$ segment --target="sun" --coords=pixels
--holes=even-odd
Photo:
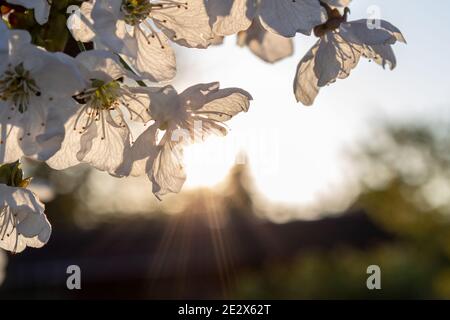
[[[191,145],[185,148],[184,161],[187,175],[187,179],[185,185],[188,188],[208,187],[211,188],[224,181],[231,169],[236,162],[236,156],[238,153],[234,146],[225,139],[217,137],[209,137],[204,143]]]

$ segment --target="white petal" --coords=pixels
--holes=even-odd
[[[0,50],[7,54],[9,59],[5,60],[6,64],[9,62],[17,61],[16,58],[23,59],[21,52],[25,50],[23,50],[23,46],[30,46],[31,40],[31,36],[27,31],[23,30],[12,30],[8,29],[6,25],[2,22],[0,22],[0,26],[3,26],[0,29]]]
[[[374,45],[372,46],[364,46],[363,53],[365,58],[373,60],[384,68],[388,65],[391,70],[395,69],[397,62],[394,51],[393,52],[392,46],[388,45]]]
[[[24,154],[20,145],[19,144],[19,137],[21,128],[18,124],[20,120],[19,114],[17,116],[15,111],[11,111],[11,107],[8,103],[0,102],[0,163],[11,163],[16,161],[20,159]]]
[[[19,140],[19,144],[25,156],[30,157],[37,160],[44,161],[53,155],[59,148],[64,137],[64,119],[61,118],[58,109],[53,107],[50,107],[41,101],[35,101],[29,106],[28,110],[21,115],[20,126],[17,138]],[[62,104],[65,101],[60,100]]]
[[[136,56],[137,44],[134,38],[128,33],[125,21],[123,19],[124,16],[121,12],[122,0],[110,0],[108,1],[96,1],[92,12],[92,16],[94,23],[94,27],[95,31],[102,43],[114,52],[130,56]]]
[[[213,93],[219,92],[220,86],[220,82],[214,82],[212,83],[200,84],[190,87],[183,91],[180,95],[180,102],[183,107],[187,109],[193,110],[198,109],[204,106],[209,100],[209,96]]]
[[[123,164],[116,170],[115,175],[120,176],[135,176],[135,177],[147,175],[152,169],[153,161],[158,154],[160,148],[157,144],[157,132],[158,128],[156,125],[152,125],[139,136],[132,146],[127,146],[125,149]]]
[[[364,47],[357,44],[351,43],[346,41],[337,33],[331,40],[334,44],[338,53],[336,56],[336,60],[340,63],[340,70],[338,76],[339,79],[345,79],[350,76],[350,72],[357,66],[364,51]],[[331,80],[330,83],[335,81]]]
[[[135,37],[137,44],[136,58],[130,56],[125,59],[131,62],[131,64],[138,72],[142,76],[149,79],[150,81],[157,82],[170,80],[174,78],[176,74],[176,61],[175,54],[168,41],[167,37],[162,32],[155,33],[153,38],[151,35],[146,36],[143,32],[136,30],[135,33]]]
[[[255,16],[256,12],[254,2],[254,0],[208,0],[207,4],[207,8],[210,19],[210,23],[212,27],[214,34],[224,36],[231,35],[243,30],[247,30],[250,26]]]
[[[205,117],[193,114],[188,120],[185,125],[185,129],[189,134],[188,138],[186,134],[186,142],[195,143],[201,142],[206,140],[209,136],[215,135],[221,137],[225,137],[228,133],[228,129],[223,123],[224,119],[216,120],[220,117],[216,115],[211,117]]]
[[[24,67],[28,70],[30,70],[32,77],[35,80],[41,91],[42,95],[48,96],[53,98],[57,97],[68,98],[79,92],[84,88],[85,84],[84,80],[74,59],[67,55],[59,52],[55,53],[46,52],[40,49],[36,50],[30,50],[27,54],[28,60],[25,60]]]
[[[81,163],[87,163],[100,170],[113,174],[115,171],[123,162],[124,150],[129,143],[130,135],[130,131],[121,117],[113,119],[108,111],[103,111],[103,117],[104,121],[93,121],[85,131],[82,126],[88,121],[86,117],[79,113],[84,112],[82,108],[65,123],[66,134],[59,151],[46,162],[50,167],[57,170],[63,170],[77,165]]]
[[[87,2],[83,2],[79,10],[79,11],[73,13],[68,19],[68,26],[71,33],[74,39],[78,41],[85,42],[90,42],[95,38],[94,23],[92,17],[92,12],[94,4],[89,1],[85,1]]]
[[[105,82],[116,80],[128,75],[128,73],[120,63],[118,57],[114,55],[110,52],[101,50],[91,50],[80,53],[76,58],[76,60],[81,67],[80,70],[86,80],[96,79],[97,80],[101,80]]]
[[[235,88],[219,89],[219,83],[212,83],[210,84],[200,84],[187,89],[180,96],[181,102],[187,110],[198,116],[201,116],[216,121],[227,121],[240,112],[247,112],[252,98],[249,93],[241,89]]]
[[[202,108],[195,110],[195,115],[201,114],[206,116],[210,119],[218,121],[227,121],[236,115],[242,112],[248,112],[250,104],[250,100],[252,100],[252,96],[247,92],[241,89],[233,88],[228,89],[223,89],[216,93],[211,96],[209,102],[205,104]]]
[[[152,119],[159,123],[163,123],[169,121],[173,121],[177,119],[182,119],[185,115],[185,110],[180,103],[178,94],[176,90],[171,86],[167,86],[160,88],[148,88],[148,92],[150,99],[150,114]]]
[[[320,41],[315,44],[315,45],[302,59],[299,64],[297,68],[296,76],[294,82],[294,90],[297,101],[302,103],[307,106],[311,106],[318,94],[319,90],[318,83],[318,79],[314,71],[315,70],[316,56],[318,50],[320,45]]]
[[[32,247],[39,248],[47,243],[51,234],[51,226],[44,213],[44,206],[31,191],[20,188],[14,188],[4,185],[0,185],[0,247],[6,250],[14,252],[21,252],[27,247]]]
[[[314,69],[314,73],[318,80],[316,84],[320,87],[323,87],[335,81],[339,74],[341,69],[341,65],[337,57],[337,50],[335,46],[334,37],[329,36],[323,38],[320,42],[319,48],[316,54]]]
[[[153,184],[153,192],[158,198],[169,193],[176,193],[180,192],[183,185],[186,180],[186,175],[183,162],[183,147],[182,143],[176,141],[172,141],[171,132],[167,132],[161,142],[161,149],[154,160],[151,173],[148,175]]]
[[[383,20],[379,20],[380,24],[381,28],[382,28],[390,32],[390,33],[394,35],[397,40],[398,41],[403,43],[407,43],[407,42],[401,31],[396,27],[387,21]]]
[[[253,53],[263,60],[269,63],[274,63],[292,55],[294,50],[293,39],[283,37],[279,35],[269,32],[262,27],[260,22],[257,18],[247,31],[243,31],[238,34],[238,45],[242,46],[247,45]]]
[[[111,118],[109,112],[103,112],[105,119],[104,123],[100,121],[92,123],[90,127],[81,136],[81,148],[76,155],[79,160],[84,163],[87,163],[100,170],[113,174],[117,169],[123,163],[125,147],[130,143],[130,132],[123,119],[119,116],[115,119]]]
[[[77,158],[77,154],[81,148],[81,132],[74,130],[75,126],[79,113],[75,113],[65,122],[65,136],[61,146],[59,150],[49,159],[46,162],[48,166],[56,170],[63,170],[77,165],[82,162]],[[79,121],[84,121],[81,117]]]
[[[166,4],[166,8],[153,11],[150,16],[158,27],[172,40],[183,46],[195,48],[205,48],[209,46],[214,35],[209,24],[209,19],[205,5],[204,0],[184,0],[178,5]]]
[[[269,31],[287,37],[294,37],[298,31],[306,35],[310,35],[313,28],[322,22],[321,13],[323,12],[318,0],[298,0],[294,1],[290,0],[261,0],[260,7],[260,18],[263,26]]]
[[[64,120],[60,116],[59,110],[38,99],[34,99],[30,102],[32,103],[24,113],[20,113],[16,109],[12,110],[10,106],[0,104],[0,115],[5,116],[0,119],[0,139],[2,143],[0,145],[0,162],[13,162],[25,156],[38,160],[45,161],[59,149],[64,136]],[[64,101],[59,100],[62,106],[64,105]]]
[[[361,45],[379,45],[392,44],[397,41],[394,35],[390,32],[384,29],[380,28],[369,28],[369,20],[359,20],[357,21],[353,21],[348,23],[342,24],[339,30],[339,34],[347,41],[353,43]]]

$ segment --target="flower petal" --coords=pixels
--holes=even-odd
[[[392,34],[394,35],[397,40],[398,41],[406,44],[407,42],[401,31],[396,27],[389,22],[384,20],[380,20],[380,27],[388,31]]]
[[[152,171],[149,175],[149,177],[153,184],[153,193],[159,198],[164,195],[170,193],[179,193],[186,180],[186,175],[183,162],[183,143],[177,141],[173,141],[171,132],[166,132],[160,144],[161,148],[153,162]]]
[[[81,132],[76,130],[75,131],[77,120],[82,121],[84,120],[79,116],[79,112],[83,112],[81,110],[77,113],[76,113],[68,108],[66,111],[67,115],[72,114],[69,118],[65,123],[65,136],[59,149],[55,154],[46,161],[47,165],[52,168],[56,170],[63,170],[77,165],[81,163],[76,156],[81,148]],[[75,108],[72,110],[76,110]]]
[[[216,121],[224,122],[229,120],[234,116],[241,112],[247,112],[252,98],[249,93],[241,89],[235,88],[219,89],[219,83],[212,83],[210,84],[200,84],[189,88],[183,92],[180,96],[181,103],[185,106],[186,109],[196,115]]]
[[[79,114],[84,112],[82,108],[66,122],[66,136],[59,151],[46,162],[50,167],[57,170],[63,170],[77,165],[81,163],[87,163],[100,170],[113,174],[122,163],[123,159],[124,149],[129,143],[130,135],[130,131],[121,117],[113,119],[107,111],[103,111],[102,120],[98,121],[94,121],[84,130],[79,125],[88,121]]]
[[[21,133],[20,118],[15,111],[16,110],[11,110],[11,106],[8,104],[0,101],[0,163],[10,163],[14,162],[18,160],[24,155],[21,146],[19,145],[19,141],[18,137]]]
[[[85,42],[90,42],[94,39],[95,35],[94,26],[94,22],[92,18],[92,12],[94,4],[95,3],[89,1],[83,2],[79,10],[79,11],[73,13],[68,19],[68,26],[71,33],[74,39],[78,41]]]
[[[83,76],[86,80],[93,80],[91,79],[101,80],[105,82],[108,82],[119,79],[128,75],[128,73],[120,63],[117,56],[112,54],[111,52],[100,50],[92,50],[88,51],[82,52],[76,57],[76,61],[80,67],[80,71],[82,72]]]
[[[36,99],[35,100],[29,108],[21,116],[20,125],[20,129],[16,138],[19,140],[19,144],[25,156],[30,157],[37,160],[44,161],[56,153],[60,147],[65,134],[64,123],[64,119],[60,117],[61,113],[57,110],[68,106],[64,106],[65,100],[60,100],[61,104],[60,108],[51,107]]]
[[[313,105],[314,101],[317,96],[319,91],[318,82],[318,78],[315,73],[315,67],[317,51],[319,50],[320,42],[319,40],[313,47],[302,59],[299,64],[297,68],[296,76],[294,82],[294,91],[297,101],[302,103],[306,106],[310,106]]]
[[[210,24],[212,27],[214,34],[222,36],[226,36],[234,34],[240,31],[247,30],[250,26],[255,16],[256,12],[254,2],[254,0],[208,0],[207,5],[207,9],[210,19]]]
[[[390,70],[396,69],[397,61],[392,46],[388,45],[374,45],[370,46],[364,46],[363,53],[365,58],[373,60],[384,68],[388,65]]]
[[[158,125],[152,125],[140,135],[136,141],[132,145],[125,148],[124,155],[124,161],[120,167],[115,171],[115,175],[120,176],[135,176],[135,177],[147,175],[152,169],[153,160],[156,158],[161,147],[157,145],[157,135]]]
[[[180,104],[189,110],[195,110],[200,108],[209,101],[209,96],[213,93],[219,92],[220,87],[220,82],[214,82],[212,83],[200,84],[192,86],[183,91],[180,95]]]
[[[253,53],[263,60],[269,63],[274,63],[292,55],[294,50],[293,40],[267,31],[261,25],[260,21],[256,19],[247,31],[243,31],[238,34],[238,45],[242,46],[247,45]]]
[[[92,16],[94,23],[94,29],[102,43],[114,52],[134,57],[136,55],[137,47],[136,41],[128,32],[121,9],[122,1],[120,0],[111,0],[107,1],[96,1],[92,11]]]
[[[49,240],[51,233],[51,226],[44,213],[44,206],[31,191],[25,189],[9,187],[5,185],[0,185],[0,247],[6,250],[11,251],[16,253],[21,252],[27,247],[39,248],[45,245]]]
[[[176,74],[176,61],[175,54],[169,43],[167,38],[164,34],[160,32],[153,34],[153,36],[144,34],[144,31],[139,29],[135,31],[135,37],[137,45],[136,56],[137,57],[129,56],[124,59],[130,61],[130,62],[142,77],[154,82],[158,82],[170,80],[174,78]]]
[[[171,85],[160,88],[147,88],[150,99],[150,112],[151,118],[159,124],[170,121],[174,121],[178,119],[183,119],[185,116],[185,111],[180,103],[179,98],[177,91]]]
[[[113,119],[109,113],[104,111],[103,114],[104,120],[97,122],[94,121],[85,132],[81,135],[80,144],[81,147],[76,155],[79,162],[87,163],[100,170],[113,174],[123,162],[124,149],[130,142],[130,132],[128,128],[124,123],[123,119],[119,116]]]
[[[359,20],[357,21],[353,21],[348,23],[342,24],[339,30],[339,34],[347,41],[353,43],[361,45],[377,45],[392,44],[397,41],[396,37],[390,32],[384,29],[380,28],[373,27],[369,27],[369,20]]]
[[[24,65],[26,69],[30,70],[33,78],[40,88],[42,95],[53,98],[59,97],[64,98],[70,97],[79,92],[84,88],[85,82],[74,59],[67,55],[59,52],[55,53],[46,52],[41,49],[27,51],[27,59]]]
[[[194,48],[205,48],[210,45],[214,35],[209,24],[209,19],[205,5],[204,0],[184,0],[176,4],[164,4],[165,7],[161,9],[153,11],[150,16],[158,27],[166,34],[168,38],[182,46]]]
[[[341,65],[339,61],[338,62],[337,51],[335,44],[334,37],[330,35],[323,38],[320,42],[319,48],[316,54],[314,69],[314,73],[318,80],[316,84],[320,87],[323,87],[335,81],[339,74],[341,69]]]
[[[261,22],[264,28],[273,33],[281,35],[285,37],[294,37],[297,32],[307,35],[311,34],[313,28],[322,22],[322,9],[318,0],[298,0],[294,1],[290,0],[261,0],[259,9]]]

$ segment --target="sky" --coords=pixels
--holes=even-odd
[[[377,138],[370,136],[371,124],[380,119],[389,121],[430,118],[448,119],[450,103],[450,0],[436,0],[427,2],[416,0],[355,0],[351,6],[350,21],[369,17],[368,11],[379,10],[381,18],[391,22],[403,32],[409,44],[395,44],[398,66],[394,71],[388,71],[373,63],[363,61],[348,79],[340,81],[322,90],[313,107],[306,107],[296,103],[292,88],[298,62],[317,39],[300,35],[295,38],[295,55],[273,65],[265,63],[254,56],[247,49],[236,46],[234,37],[227,38],[224,45],[204,50],[177,48],[178,74],[174,84],[180,91],[194,84],[220,81],[222,87],[238,87],[249,91],[254,98],[248,113],[241,114],[229,122],[230,134],[225,138],[211,138],[206,143],[189,148],[186,153],[188,179],[186,183],[187,189],[214,185],[224,179],[228,172],[242,152],[246,154],[256,189],[271,203],[295,207],[316,205],[329,195],[341,201],[335,209],[343,210],[357,194],[344,184],[355,176],[352,167],[344,160],[346,152],[360,137]]]

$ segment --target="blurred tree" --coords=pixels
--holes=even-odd
[[[363,192],[353,207],[366,211],[374,222],[382,229],[394,235],[396,240],[364,251],[349,247],[324,251],[313,251],[300,257],[289,265],[269,265],[264,270],[250,272],[244,276],[237,290],[238,296],[244,298],[284,298],[319,299],[336,298],[340,299],[443,298],[450,298],[450,137],[445,129],[439,126],[402,125],[385,127],[375,136],[379,139],[364,142],[353,156],[353,161],[361,179]],[[368,265],[379,265],[382,273],[382,290],[369,291],[366,286],[367,270]]]

